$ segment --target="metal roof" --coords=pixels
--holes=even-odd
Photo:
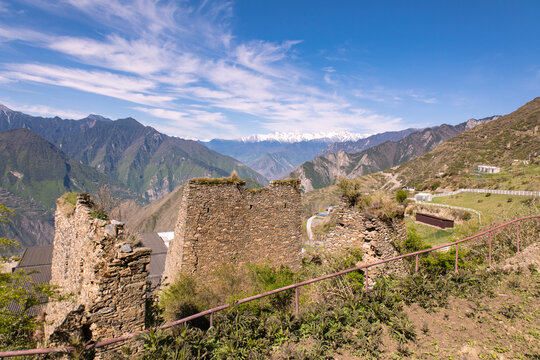
[[[47,245],[45,246],[38,246],[26,248],[23,252],[19,263],[16,268],[22,268],[39,266],[46,265],[51,265],[52,259],[53,245]]]
[[[157,286],[161,279],[165,266],[165,261],[167,253],[167,249],[162,238],[158,234],[154,232],[155,233],[145,233],[141,234],[141,241],[144,247],[150,248],[152,251],[150,259],[148,280],[150,281],[153,287]]]
[[[167,252],[167,248],[164,243],[163,239],[155,232],[151,232],[153,233],[145,233],[141,234],[141,239],[143,246],[151,249],[153,255],[156,254],[166,254]]]

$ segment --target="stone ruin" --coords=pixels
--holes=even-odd
[[[44,335],[48,341],[47,346],[68,346],[75,336],[88,343],[120,336],[144,329],[145,304],[148,294],[148,275],[151,250],[147,248],[133,248],[125,238],[123,224],[113,220],[107,221],[92,217],[93,205],[88,194],[81,194],[75,206],[68,204],[62,198],[58,200],[55,216],[55,234],[51,270],[51,284],[57,285],[64,292],[72,295],[65,301],[48,303],[46,309]],[[193,179],[186,183],[173,238],[168,249],[162,283],[170,283],[178,273],[182,272],[208,278],[213,271],[226,262],[240,266],[249,263],[268,263],[272,265],[285,265],[296,271],[302,261],[302,231],[300,182],[296,180],[273,181],[266,189],[248,190],[244,182],[236,179]],[[406,232],[402,219],[384,220],[340,205],[334,212],[338,222],[321,243],[312,245],[320,246],[331,252],[338,252],[347,248],[360,248],[364,251],[363,263],[398,255],[391,240],[405,238]],[[134,352],[138,351],[139,342],[131,341],[96,350],[94,359],[115,359],[122,348],[127,346]],[[403,263],[389,263],[376,271],[397,272],[403,271]]]
[[[76,336],[84,343],[91,343],[127,334],[144,328],[148,268],[151,250],[146,248],[133,248],[124,238],[123,224],[116,221],[105,221],[92,216],[92,202],[87,193],[78,196],[76,206],[69,205],[62,197],[57,202],[57,209],[55,215],[55,232],[51,271],[51,284],[57,285],[62,292],[69,295],[66,301],[48,303],[45,312],[45,321],[44,336],[48,339],[47,346],[68,346]],[[127,346],[137,351],[135,342],[130,342],[95,350],[95,359],[118,359],[119,348]]]
[[[401,242],[406,239],[407,233],[404,222],[403,217],[395,217],[391,219],[385,219],[377,215],[355,208],[351,208],[344,204],[340,204],[333,209],[331,216],[335,218],[335,226],[332,226],[327,234],[317,241],[310,242],[309,244],[331,253],[338,253],[348,249],[361,249],[363,254],[361,264],[366,264],[394,257],[399,255],[395,246],[395,242]],[[404,261],[398,260],[369,269],[370,278],[383,274],[393,274],[398,275],[407,273]]]
[[[102,220],[93,216],[94,206],[87,193],[78,196],[75,206],[67,203],[63,197],[58,200],[55,216],[55,233],[51,267],[51,284],[58,286],[62,293],[70,295],[65,301],[47,303],[45,310],[44,338],[48,347],[71,345],[75,337],[89,344],[123,335],[144,329],[146,299],[149,295],[148,278],[151,250],[147,248],[135,248],[127,241],[123,223],[113,220]],[[168,250],[164,275],[164,279],[172,279],[180,271],[205,276],[224,263],[244,264],[258,262],[265,262],[277,265],[286,265],[296,270],[301,265],[301,208],[300,185],[298,180],[273,181],[268,188],[256,190],[247,189],[244,182],[236,179],[197,179],[188,181],[185,186],[174,238]],[[94,359],[118,359],[121,348],[128,347],[135,353],[139,350],[137,341],[130,341],[95,350]]]
[[[224,263],[242,264],[267,262],[274,265],[285,265],[296,271],[301,265],[302,245],[301,194],[299,180],[286,180],[272,181],[267,188],[251,190],[246,187],[244,182],[231,179],[193,179],[186,183],[173,239],[168,250],[163,278],[163,283],[171,282],[179,272],[207,276]]]

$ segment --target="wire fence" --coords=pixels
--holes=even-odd
[[[540,191],[532,191],[510,190],[486,189],[477,189],[463,188],[452,192],[433,194],[432,197],[439,197],[450,196],[458,194],[462,192],[482,193],[486,193],[506,195],[527,196],[540,196]]]
[[[417,272],[420,266],[419,259],[421,255],[438,250],[455,246],[456,250],[455,255],[455,265],[454,270],[458,271],[459,250],[460,244],[476,239],[486,235],[488,239],[488,249],[487,262],[490,267],[492,265],[493,241],[493,232],[500,229],[508,227],[513,224],[516,224],[516,248],[518,253],[520,250],[520,223],[529,219],[539,219],[538,232],[540,232],[540,215],[534,215],[513,220],[481,232],[469,237],[450,243],[431,248],[410,253],[351,268],[330,274],[289,285],[284,287],[245,298],[232,303],[226,304],[153,328],[154,331],[168,329],[204,316],[209,316],[210,326],[213,326],[214,318],[214,313],[242,304],[250,302],[282,292],[295,289],[295,313],[299,314],[299,288],[314,283],[340,276],[352,272],[360,270],[364,270],[364,277],[365,291],[369,291],[368,287],[369,269],[379,265],[391,262],[414,257],[414,271]],[[56,353],[69,353],[75,349],[68,346],[66,347],[48,348],[8,351],[0,352],[0,358],[45,354]],[[119,343],[149,332],[151,330],[143,330],[114,338],[87,345],[87,349],[99,348]]]

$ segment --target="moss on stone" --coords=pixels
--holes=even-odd
[[[209,186],[216,185],[246,185],[246,181],[244,180],[232,177],[225,177],[223,178],[196,178],[188,180],[189,185],[190,184],[199,185],[211,185]]]
[[[79,193],[75,192],[68,192],[64,194],[63,193],[62,198],[65,202],[74,206],[76,205],[77,200]]]
[[[275,185],[284,184],[288,184],[296,186],[300,186],[301,182],[300,179],[283,179],[279,180],[274,180],[269,183],[272,184],[277,184]]]

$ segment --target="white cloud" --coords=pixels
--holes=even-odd
[[[336,85],[337,83],[337,82],[333,80],[330,74],[331,73],[326,73],[323,78],[324,78],[325,82],[331,85]]]
[[[208,139],[226,134],[231,135],[235,133],[236,129],[234,125],[230,124],[224,115],[219,112],[211,112],[199,110],[192,108],[185,111],[180,111],[167,109],[157,108],[134,107],[134,109],[158,118],[170,120],[166,122],[155,125],[157,129],[176,136],[187,138]]]
[[[152,94],[152,90],[158,85],[150,80],[115,74],[103,71],[90,71],[79,69],[74,69],[57,66],[48,65],[26,64],[12,64],[7,66],[9,71],[1,74],[7,78],[13,80],[37,82],[61,86],[112,97],[141,104],[152,105],[161,105],[174,100],[169,96]]]
[[[239,42],[231,32],[232,5],[230,1],[203,1],[197,6],[186,1],[116,0],[68,0],[68,11],[78,10],[95,23],[101,35],[94,38],[47,34],[29,29],[15,29],[0,27],[0,41],[21,41],[33,46],[52,50],[79,65],[69,67],[40,63],[6,64],[0,72],[0,81],[23,81],[56,85],[130,101],[135,109],[156,118],[165,119],[160,127],[175,135],[188,137],[230,134],[233,138],[239,136],[244,129],[233,125],[231,112],[253,115],[260,126],[271,131],[319,131],[348,130],[365,133],[399,128],[400,119],[372,113],[347,100],[352,98],[347,94],[341,95],[332,91],[340,91],[333,85],[331,93],[317,83],[336,84],[335,68],[331,67],[322,68],[324,75],[312,73],[295,64],[291,54],[299,40],[276,43],[258,40]],[[67,7],[63,1],[54,3],[55,11]],[[419,97],[414,100],[426,102],[435,101],[431,97]],[[37,2],[46,12],[49,8],[48,1]],[[357,94],[357,98],[375,98],[374,94],[366,95]]]
[[[8,101],[0,101],[0,103],[5,105],[11,109],[17,111],[25,112],[26,113],[37,116],[49,117],[53,117],[57,116],[66,119],[80,119],[84,118],[89,115],[79,111],[66,109],[59,109],[44,105],[35,105],[21,104],[15,103]]]

